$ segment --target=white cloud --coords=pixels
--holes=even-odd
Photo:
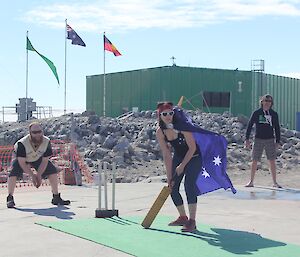
[[[261,16],[300,16],[300,1],[292,0],[288,0],[284,1],[280,0],[214,0],[207,1],[193,0],[111,0],[106,1],[82,2],[72,3],[62,3],[58,1],[57,4],[38,6],[26,12],[22,18],[24,21],[54,28],[60,28],[64,27],[64,21],[66,17],[75,28],[87,31],[107,31],[112,30],[116,31],[153,28],[171,29],[180,28],[202,27],[211,24],[225,22],[229,20],[235,21],[251,19]]]

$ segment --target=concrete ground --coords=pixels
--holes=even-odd
[[[50,204],[51,198],[50,189],[47,185],[38,189],[32,187],[22,188],[17,188],[15,194],[16,209],[6,209],[6,188],[0,188],[0,242],[2,246],[0,250],[0,257],[10,257],[39,256],[48,257],[57,256],[62,257],[101,256],[124,257],[129,255],[95,243],[38,225],[33,223],[43,221],[56,221],[66,219],[76,219],[93,217],[98,204],[98,191],[96,186],[61,186],[62,197],[72,201],[70,207],[57,207]],[[198,198],[198,215],[197,220],[201,223],[209,224],[215,227],[252,232],[260,234],[264,237],[275,240],[300,245],[300,238],[299,234],[300,228],[299,216],[300,210],[300,190],[284,189],[275,190],[261,187],[249,188],[236,186],[238,192],[235,196],[230,192],[218,191]],[[159,183],[138,183],[134,184],[117,184],[116,191],[116,207],[119,211],[121,216],[144,216],[160,191],[163,185]],[[177,216],[175,208],[169,198],[159,214]],[[109,193],[112,185],[108,185]],[[201,225],[197,229],[201,231]]]

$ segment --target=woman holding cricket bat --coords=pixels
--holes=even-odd
[[[196,228],[196,223],[195,221],[197,205],[197,195],[196,180],[199,174],[201,163],[201,158],[199,158],[199,150],[193,137],[192,132],[182,131],[178,131],[173,128],[173,121],[174,115],[173,104],[169,102],[158,103],[157,110],[159,122],[159,127],[156,132],[156,135],[163,154],[163,158],[166,168],[168,185],[171,189],[171,197],[179,213],[179,218],[168,224],[171,226],[183,226],[182,231],[185,232],[193,232]],[[189,218],[187,217],[182,198],[179,189],[181,182],[184,176],[185,176],[184,186],[188,202]],[[171,151],[171,147],[173,148],[174,152],[173,158]]]
[[[200,128],[182,109],[177,106],[174,107],[171,102],[162,102],[157,105],[157,111],[159,123],[159,127],[155,133],[161,149],[166,169],[168,186],[170,187],[172,199],[179,213],[179,217],[168,225],[172,226],[183,226],[182,232],[193,232],[196,228],[196,222],[197,196],[217,190],[221,188],[225,189],[230,189],[234,194],[236,192],[226,172],[226,155],[227,141],[222,135]],[[185,177],[184,186],[188,204],[189,218],[187,216],[179,189],[183,177]],[[175,154],[172,155],[172,147]]]

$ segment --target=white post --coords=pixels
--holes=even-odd
[[[98,210],[101,210],[101,193],[102,187],[101,182],[102,184],[101,178],[102,170],[102,166],[101,168],[102,164],[100,163],[99,162],[98,169],[98,179],[99,183],[98,188]]]
[[[66,65],[67,59],[67,19],[65,19],[65,68],[64,66],[65,70],[64,86],[64,114],[66,114],[66,89],[67,91],[66,87],[67,89],[66,80],[66,67],[67,63]]]
[[[115,180],[116,168],[116,164],[115,161],[112,165],[112,210],[115,210]]]
[[[26,33],[26,100],[25,104],[26,114],[26,120],[28,120],[28,100],[27,102],[28,96],[28,51],[27,47],[28,35],[28,30]]]
[[[103,115],[105,118],[106,114],[106,86],[105,71],[105,45],[104,48],[104,65],[103,80]],[[103,42],[104,44],[105,31],[103,35]]]
[[[107,211],[108,207],[108,203],[107,188],[107,164],[105,161],[103,165],[104,167],[104,193],[105,201],[104,199],[105,204],[105,208]]]

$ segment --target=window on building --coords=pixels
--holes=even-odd
[[[229,108],[230,106],[230,92],[203,92],[203,106],[206,107],[206,106],[211,107],[222,107]]]

